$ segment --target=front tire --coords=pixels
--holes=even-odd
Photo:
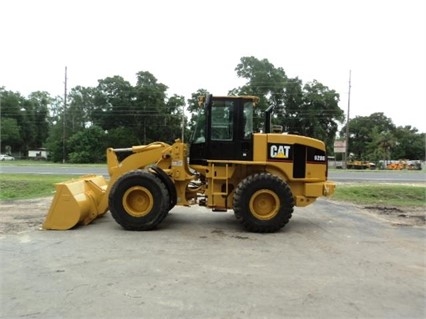
[[[290,187],[282,180],[276,176],[266,173],[259,173],[249,176],[240,182],[235,192],[233,201],[234,213],[236,217],[248,231],[262,233],[268,233],[278,231],[288,223],[292,215],[294,207],[294,199]]]
[[[120,177],[114,184],[109,195],[109,208],[112,215],[116,222],[124,228],[128,230],[149,230],[153,229],[164,219],[167,214],[170,202],[169,195],[165,186],[157,176],[144,170],[136,170],[127,173]]]

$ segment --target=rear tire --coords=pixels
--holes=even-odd
[[[292,216],[294,205],[294,199],[290,187],[282,180],[276,176],[266,173],[257,173],[246,178],[240,182],[235,192],[233,201],[234,213],[236,217],[248,231],[262,233],[268,233],[277,231],[286,225]]]
[[[120,177],[114,184],[109,195],[109,208],[112,215],[116,222],[124,228],[128,230],[136,230],[140,231],[153,229],[164,219],[167,214],[170,202],[168,191],[165,186],[157,176],[144,170],[136,170],[127,173]]]

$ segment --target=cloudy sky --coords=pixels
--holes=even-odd
[[[0,86],[25,95],[38,90],[46,91],[55,96],[64,94],[64,68],[68,68],[68,89],[77,85],[96,86],[99,79],[119,74],[134,85],[136,72],[149,71],[162,83],[169,87],[168,95],[178,94],[187,97],[201,87],[216,95],[223,95],[244,82],[236,76],[235,68],[242,56],[253,56],[259,59],[267,59],[276,67],[282,67],[289,77],[298,77],[304,82],[317,80],[340,94],[340,107],[347,113],[349,71],[353,72],[350,105],[350,117],[367,116],[374,112],[382,112],[397,125],[410,125],[426,133],[425,109],[426,102],[426,0],[292,0],[217,0],[213,1],[179,0],[134,1],[90,0],[1,0],[0,5],[0,25],[1,35],[0,58]]]

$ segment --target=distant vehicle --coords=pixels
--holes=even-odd
[[[2,161],[15,160],[15,158],[9,155],[1,154],[0,155],[0,161]]]
[[[354,160],[348,160],[346,164],[347,169],[375,169],[376,167],[375,163],[370,162],[366,161]]]

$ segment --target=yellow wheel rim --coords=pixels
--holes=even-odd
[[[275,192],[266,189],[262,189],[254,193],[251,198],[249,203],[249,207],[251,212],[254,217],[260,220],[269,220],[273,218],[278,214],[280,202],[278,197]]]
[[[147,188],[140,186],[135,186],[128,189],[125,193],[122,200],[123,206],[126,212],[130,215],[134,217],[143,217],[149,214],[153,208],[154,202],[152,194]]]

